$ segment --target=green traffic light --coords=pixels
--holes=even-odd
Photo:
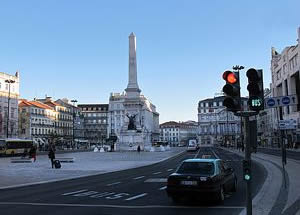
[[[244,176],[245,180],[250,180],[250,175],[245,174],[247,175]]]

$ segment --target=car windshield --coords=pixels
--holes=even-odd
[[[213,174],[214,174],[214,164],[210,162],[184,162],[179,168],[177,171],[177,173],[182,174],[196,174],[209,176]]]

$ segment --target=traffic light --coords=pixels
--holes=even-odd
[[[251,180],[251,161],[247,160],[243,160],[243,176],[244,180],[248,181]]]
[[[261,70],[257,70],[253,68],[252,68],[248,70],[246,74],[248,78],[248,83],[247,90],[249,91],[249,95],[248,106],[250,110],[257,111],[264,110],[264,97],[263,78],[263,71]]]
[[[223,90],[226,96],[223,102],[224,105],[229,111],[236,112],[241,110],[240,91],[240,87],[239,72],[225,71],[223,74],[223,78],[226,82],[226,85],[224,85]]]

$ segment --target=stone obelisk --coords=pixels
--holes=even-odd
[[[136,37],[134,33],[132,32],[129,36],[129,75],[127,88],[125,89],[128,98],[135,98],[140,96],[141,89],[140,91],[137,80],[137,72],[136,53]]]

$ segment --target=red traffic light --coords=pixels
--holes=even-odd
[[[236,74],[230,71],[225,71],[223,74],[223,79],[227,82],[231,84],[235,84],[238,80],[236,75],[234,75]]]

